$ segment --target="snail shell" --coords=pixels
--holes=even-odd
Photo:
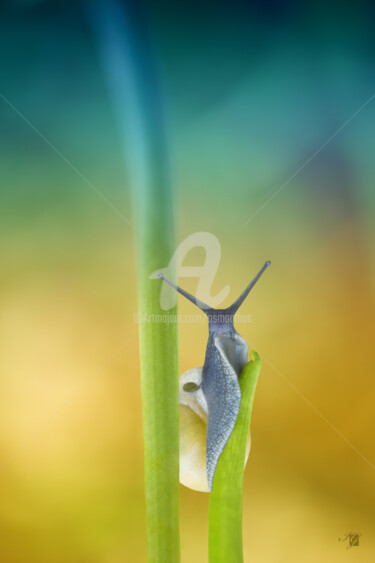
[[[209,492],[207,476],[206,457],[207,424],[208,412],[207,403],[201,386],[202,380],[202,367],[197,367],[189,370],[181,375],[179,383],[180,423],[180,482],[185,486],[194,490],[204,492]],[[246,451],[245,464],[246,465],[250,450],[250,434],[249,434]]]

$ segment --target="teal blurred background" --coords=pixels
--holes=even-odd
[[[236,328],[264,360],[255,402],[252,425],[252,449],[245,476],[244,519],[245,560],[258,562],[315,561],[375,561],[374,331],[375,81],[374,7],[369,1],[343,5],[318,2],[186,2],[178,4],[161,0],[144,4],[163,95],[171,175],[176,207],[177,244],[196,231],[213,232],[222,245],[222,259],[212,294],[230,283],[229,305],[267,258],[274,264],[242,309],[254,321]],[[2,4],[0,28],[1,212],[0,424],[0,560],[9,563],[113,563],[145,560],[142,429],[139,374],[132,217],[123,143],[90,22],[91,3],[19,1]],[[206,562],[208,496],[181,487],[181,527],[182,561]],[[203,363],[207,326],[180,325],[180,372]],[[360,546],[347,551],[340,539],[348,532],[360,532]],[[203,264],[204,252],[193,250],[185,264]],[[181,285],[195,293],[196,280],[180,278]],[[180,313],[194,313],[189,303],[180,302]]]

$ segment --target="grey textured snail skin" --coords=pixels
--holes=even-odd
[[[211,314],[208,314],[209,324],[209,335],[205,360],[203,368],[202,389],[206,399],[209,413],[207,427],[207,449],[206,453],[207,465],[207,476],[209,488],[211,490],[215,471],[219,458],[234,428],[240,407],[241,393],[238,378],[242,369],[248,362],[248,345],[236,331],[233,326],[233,317],[222,325],[212,320]]]
[[[236,331],[233,324],[234,316],[252,288],[270,264],[268,260],[237,300],[229,307],[225,309],[213,309],[174,284],[159,273],[159,277],[168,283],[189,300],[195,304],[207,315],[209,323],[209,335],[203,368],[201,389],[207,405],[208,414],[207,421],[206,464],[208,488],[211,492],[215,472],[218,460],[232,432],[236,422],[241,402],[241,393],[238,378],[242,369],[248,362],[248,345]]]
[[[179,382],[180,424],[180,462],[179,466],[180,480],[181,484],[194,490],[202,492],[209,492],[206,463],[206,449],[208,409],[206,400],[201,386],[203,367],[197,367],[189,370],[181,375]],[[250,450],[250,432],[248,437],[245,460],[246,465]],[[191,389],[192,384],[196,386],[194,390],[186,391],[185,386]]]

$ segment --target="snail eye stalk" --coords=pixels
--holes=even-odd
[[[206,313],[207,311],[212,309],[209,306],[178,286],[176,285],[164,276],[163,274],[159,273],[158,278],[163,280],[164,281],[182,295],[187,299],[197,306],[204,312]]]
[[[248,295],[259,279],[265,271],[271,264],[271,263],[268,259],[263,266],[259,271],[240,296],[236,300],[231,306],[224,310],[228,312],[229,315],[234,315],[242,304]],[[163,274],[159,273],[158,278],[164,281],[187,299],[198,307],[207,314],[215,310],[197,298],[175,284],[168,279]]]
[[[263,266],[256,275],[243,292],[231,306],[227,308],[228,313],[234,315],[238,310],[252,289],[263,274],[267,268],[272,264],[268,259]]]

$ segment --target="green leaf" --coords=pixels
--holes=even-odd
[[[109,93],[122,137],[133,206],[133,233],[136,249],[138,298],[140,318],[140,348],[144,443],[147,544],[147,560],[151,563],[179,563],[179,380],[177,322],[166,322],[166,314],[176,315],[176,306],[168,312],[161,309],[159,300],[162,281],[148,278],[154,271],[167,266],[174,251],[174,237],[172,188],[170,184],[165,134],[163,128],[163,114],[152,50],[148,41],[146,24],[135,0],[123,3],[116,0],[101,0],[88,4],[103,66],[109,88]],[[127,377],[136,377],[131,367]]]
[[[254,395],[261,364],[260,358],[256,352],[251,349],[250,353],[251,361],[243,368],[239,379],[241,390],[241,405],[235,427],[219,460],[215,474],[212,491],[210,496],[209,513],[209,563],[243,563],[242,536],[242,513],[243,481],[246,447],[249,430]]]

